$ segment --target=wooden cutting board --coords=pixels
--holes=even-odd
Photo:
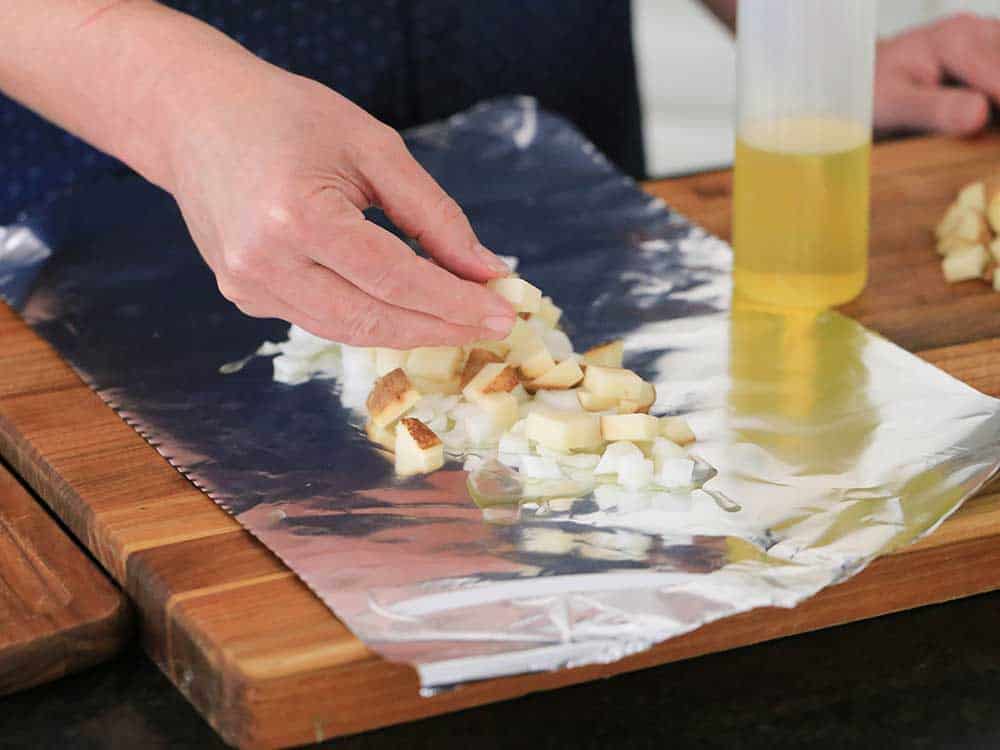
[[[162,669],[228,742],[248,748],[297,745],[797,633],[1000,588],[1000,496],[987,493],[974,500],[930,538],[896,555],[881,559],[851,581],[825,591],[793,610],[759,610],[722,621],[613,664],[485,681],[427,699],[419,697],[417,675],[409,668],[381,660],[350,634],[288,569],[174,470],[108,408],[9,309],[0,313],[0,450],[132,596],[139,611],[144,645]],[[1000,166],[1000,135],[972,141],[914,140],[877,147],[874,159],[872,281],[866,294],[847,311],[919,355],[987,393],[1000,397],[1000,297],[978,282],[946,286],[930,241],[930,229],[961,185]],[[728,237],[731,175],[721,172],[647,185],[648,189],[717,234]]]
[[[37,685],[100,662],[117,652],[128,636],[130,628],[129,606],[124,596],[8,471],[0,464],[0,695]]]

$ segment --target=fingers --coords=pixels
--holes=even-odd
[[[391,138],[387,147],[372,151],[362,167],[377,203],[397,226],[420,243],[422,247],[444,267],[463,278],[480,282],[509,274],[509,269],[496,255],[481,245],[462,209],[438,184],[411,155],[398,136]]]
[[[373,223],[331,191],[315,196],[318,203],[311,210],[314,219],[309,222],[309,243],[307,254],[312,260],[332,271],[365,293],[391,306],[425,314],[451,324],[488,330],[492,338],[505,337],[514,324],[516,315],[509,303],[482,285],[461,278],[417,255],[394,235]]]
[[[295,273],[282,275],[270,288],[248,290],[233,301],[243,312],[254,317],[274,317],[288,320],[321,337],[351,345],[382,346],[400,349],[437,345],[458,345],[483,338],[490,332],[477,327],[461,326],[444,322],[423,313],[398,308],[371,297],[322,266],[304,263]]]
[[[974,89],[984,92],[995,101],[1000,101],[1000,21],[966,13],[952,16],[935,25],[932,38],[934,47],[940,63],[950,75]]]
[[[920,86],[906,82],[899,82],[876,99],[876,123],[880,129],[910,128],[954,135],[968,135],[982,130],[988,124],[990,113],[989,101],[983,93],[967,89],[936,86]]]

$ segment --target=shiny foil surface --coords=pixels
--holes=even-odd
[[[792,607],[821,589],[855,574],[876,557],[932,531],[996,471],[1000,457],[1000,405],[837,313],[797,314],[730,304],[730,250],[623,177],[569,125],[520,97],[496,101],[406,134],[415,155],[462,204],[487,247],[520,257],[520,273],[555,299],[578,351],[610,338],[625,337],[627,365],[658,386],[654,414],[686,413],[699,439],[692,452],[718,473],[691,492],[601,492],[580,498],[478,506],[470,497],[460,458],[430,476],[396,480],[388,458],[358,430],[360,416],[342,403],[337,380],[315,380],[294,387],[273,382],[270,360],[254,357],[233,374],[221,375],[219,366],[251,355],[262,340],[284,338],[287,324],[246,318],[219,295],[170,197],[132,177],[87,189],[49,204],[0,237],[0,289],[101,395],[163,455],[289,565],[359,638],[386,658],[414,664],[426,691],[477,679],[618,659],[721,618],[761,606]]]

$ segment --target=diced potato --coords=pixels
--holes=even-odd
[[[959,193],[956,202],[959,205],[972,209],[981,213],[985,212],[986,208],[986,186],[984,181],[977,181],[965,186]]]
[[[659,419],[660,435],[677,444],[682,446],[695,442],[696,437],[687,420],[682,417],[676,416],[671,417],[663,417]]]
[[[555,367],[556,365],[548,350],[542,348],[537,350],[532,354],[523,359],[520,364],[520,370],[527,378],[534,379],[539,377]]]
[[[618,404],[617,410],[622,414],[639,413],[648,413],[656,399],[656,389],[651,383],[643,381],[643,390],[640,399],[635,400],[631,399],[622,399]]]
[[[976,242],[989,241],[989,230],[986,218],[981,212],[956,203],[950,207],[936,229],[937,238],[954,237]]]
[[[1000,263],[1000,238],[992,240],[989,246],[989,251],[994,260],[998,263]]]
[[[607,441],[652,441],[659,435],[659,424],[657,418],[646,414],[636,413],[605,416],[600,416],[602,436]]]
[[[978,241],[975,241],[953,236],[947,236],[939,240],[937,246],[937,250],[940,255],[945,256],[955,252],[982,244]]]
[[[988,222],[993,231],[1000,234],[1000,181],[995,178],[989,181],[986,190],[986,214]]]
[[[462,394],[469,400],[475,402],[490,394],[499,393],[509,394],[520,382],[517,372],[513,366],[501,362],[485,364],[463,389]]]
[[[454,375],[446,380],[437,380],[418,377],[415,376],[411,379],[413,383],[422,394],[458,395],[461,391],[461,379],[459,375]]]
[[[551,368],[542,375],[534,379],[529,385],[534,389],[545,389],[562,390],[571,388],[580,382],[584,378],[584,373],[576,362],[572,360],[566,360]]]
[[[502,342],[508,346],[508,352],[505,359],[512,364],[518,365],[526,358],[545,348],[540,335],[532,325],[522,319],[518,319],[507,338]]]
[[[510,345],[504,340],[500,341],[480,341],[466,346],[466,350],[471,353],[473,350],[478,349],[488,351],[502,359],[506,357],[510,350]]]
[[[600,412],[618,408],[619,400],[613,397],[598,396],[580,388],[576,393],[581,406],[588,411],[595,412]]]
[[[562,309],[555,305],[550,296],[542,296],[539,308],[535,315],[544,322],[550,328],[556,328],[562,315]]]
[[[654,473],[653,462],[643,457],[628,456],[619,462],[618,483],[624,486],[627,490],[636,491],[645,487],[652,481]]]
[[[377,379],[366,403],[367,409],[372,422],[379,427],[385,427],[395,421],[413,406],[420,399],[420,393],[413,385],[403,370],[398,368]]]
[[[394,451],[396,437],[395,430],[392,426],[386,427],[380,427],[371,420],[366,423],[365,431],[368,439],[377,444],[390,451]]]
[[[480,348],[474,348],[469,351],[461,377],[461,384],[463,388],[479,373],[486,364],[503,362],[503,358],[495,353],[486,349]]]
[[[409,352],[405,350],[398,350],[389,348],[377,347],[375,350],[375,368],[376,374],[380,377],[395,369],[405,367]]]
[[[520,313],[536,313],[540,309],[542,293],[539,289],[522,279],[515,277],[506,277],[492,280],[487,283],[487,287],[509,301],[515,310]]]
[[[622,368],[624,344],[623,340],[614,340],[591,348],[583,354],[584,363],[589,366],[594,365],[613,368]]]
[[[517,400],[512,394],[504,392],[492,392],[479,397],[475,403],[490,415],[493,420],[496,433],[499,434],[511,428],[519,419],[519,405]]]
[[[572,343],[569,338],[564,332],[557,329],[545,329],[541,334],[542,341],[545,347],[557,362],[572,358],[576,359],[574,355]]]
[[[437,435],[419,420],[410,418],[403,418],[397,426],[395,446],[395,469],[397,474],[404,476],[435,471],[444,464],[443,444]]]
[[[953,283],[978,278],[982,275],[990,256],[982,245],[978,245],[967,249],[954,252],[945,257],[942,263],[942,269],[946,282]]]
[[[433,380],[446,381],[459,372],[462,363],[463,353],[461,347],[440,346],[442,347],[421,347],[411,350],[404,368],[409,376]]]
[[[1000,268],[994,270],[992,284],[994,291],[1000,292]]]
[[[525,436],[544,447],[562,451],[599,449],[603,442],[599,417],[585,412],[565,412],[544,408],[537,408],[526,417]]]
[[[628,369],[601,366],[588,364],[583,383],[584,389],[598,396],[612,397],[618,400],[629,399],[638,401],[642,399],[644,381],[635,373]]]

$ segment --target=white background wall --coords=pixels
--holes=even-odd
[[[732,157],[732,138],[731,125],[734,96],[733,75],[735,60],[734,46],[728,32],[695,0],[633,0],[634,36],[644,110],[644,121],[648,168],[651,176],[677,174],[730,164]],[[1000,0],[880,0],[879,5],[880,33],[890,34],[927,20],[961,10],[1000,16]]]

